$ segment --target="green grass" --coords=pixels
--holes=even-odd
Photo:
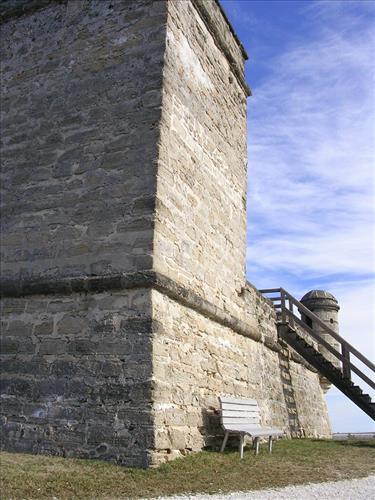
[[[240,461],[238,451],[229,451],[222,454],[215,452],[201,452],[163,465],[156,469],[145,470],[129,469],[105,462],[10,453],[1,452],[1,485],[2,499],[39,499],[56,497],[60,500],[78,498],[130,498],[202,492],[211,493],[285,486],[289,484],[297,484],[363,477],[375,472],[375,440],[338,442],[323,440],[283,440],[275,443],[273,454],[269,455],[264,444],[261,448],[261,452],[256,458],[250,449],[245,449],[244,459]]]

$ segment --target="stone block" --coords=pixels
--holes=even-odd
[[[181,450],[185,449],[186,445],[186,429],[173,427],[170,427],[168,431],[170,443],[171,443],[171,448],[174,450]]]
[[[67,350],[68,343],[66,341],[53,338],[54,339],[50,338],[44,339],[39,343],[38,354],[41,355],[54,355],[65,354]]]

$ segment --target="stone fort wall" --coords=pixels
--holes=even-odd
[[[154,264],[155,269],[233,312],[236,296],[245,283],[247,154],[246,119],[246,99],[249,91],[244,80],[244,51],[234,39],[226,25],[216,35],[210,31],[211,26],[221,27],[217,19],[223,20],[219,7],[214,1],[204,2],[168,2],[167,40],[163,78],[163,101],[157,183],[156,223],[154,240],[155,250]],[[212,16],[208,25],[204,14]]]
[[[2,407],[3,447],[18,451],[110,459],[127,465],[148,466],[218,443],[221,436],[217,412],[219,394],[257,398],[264,423],[283,427],[288,435],[328,436],[330,432],[326,407],[318,375],[278,340],[273,308],[245,278],[246,210],[246,99],[249,91],[243,77],[245,53],[215,0],[163,1],[142,0],[65,2],[24,0],[5,2],[2,27],[4,94],[3,118],[4,136],[3,205],[3,297],[2,358],[3,366]]]
[[[165,46],[166,3],[149,0],[130,2],[85,0],[68,2],[42,1],[5,2],[1,38],[2,62],[2,288],[7,297],[3,300],[2,347],[2,445],[8,449],[71,456],[109,458],[129,465],[144,466],[148,464],[153,435],[150,407],[151,351],[151,291],[130,281],[118,282],[122,274],[152,268],[157,145],[161,103],[162,71]]]
[[[246,101],[249,91],[244,80],[244,50],[226,25],[216,2],[169,2],[166,51],[163,80],[163,102],[157,183],[154,268],[199,295],[213,302],[219,308],[243,322],[239,332],[234,321],[225,326],[195,310],[193,302],[183,305],[159,291],[152,292],[153,315],[157,325],[154,332],[153,357],[156,388],[153,396],[157,447],[161,456],[172,449],[172,456],[185,449],[196,449],[217,443],[221,434],[216,413],[219,394],[256,398],[260,404],[264,424],[285,428],[289,434],[326,436],[330,433],[325,404],[317,375],[294,358],[277,343],[276,319],[271,306],[245,281],[247,156],[246,115]]]
[[[2,22],[1,50],[2,54],[2,191],[3,215],[2,280],[49,279],[74,276],[110,274],[152,268],[153,219],[158,129],[161,105],[161,88],[165,38],[166,3],[141,0],[134,2],[113,2],[97,0],[63,2],[31,2],[31,10],[22,15],[21,3],[28,7],[30,2],[19,2],[18,17],[12,16]]]
[[[146,289],[135,289],[88,294],[44,295],[2,299],[2,362],[1,405],[2,448],[15,451],[77,457],[110,459],[131,466],[144,466],[149,463],[154,431],[151,410],[151,392],[150,379],[152,375],[151,344],[151,291]]]
[[[191,450],[196,451],[205,447],[218,448],[223,436],[219,421],[218,408],[218,395],[224,394],[236,397],[254,398],[259,402],[263,424],[284,429],[288,437],[330,437],[330,429],[324,396],[317,373],[286,347],[275,341],[277,335],[273,310],[255,290],[249,293],[247,304],[252,306],[260,323],[254,333],[250,328],[240,332],[235,324],[225,326],[214,318],[209,318],[191,303],[187,306],[158,291],[153,291],[152,302],[154,323],[153,352],[153,371],[154,383],[152,396],[155,431],[155,446],[154,463],[174,458]]]

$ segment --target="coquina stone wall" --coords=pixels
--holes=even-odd
[[[155,463],[206,447],[217,449],[223,437],[219,419],[218,396],[224,394],[236,397],[253,398],[259,402],[263,424],[284,429],[288,437],[329,437],[330,431],[326,406],[318,375],[294,353],[272,340],[277,335],[274,315],[270,305],[264,303],[255,291],[248,299],[260,320],[257,332],[261,335],[252,337],[250,329],[242,333],[208,318],[194,307],[188,307],[155,290],[152,296],[154,325],[153,360],[154,387],[152,396],[155,428]]]
[[[2,204],[2,280],[19,280],[108,274],[151,268],[158,127],[160,117],[162,76],[165,41],[166,3],[149,0],[125,1],[82,0],[63,2],[19,2],[18,16],[4,19],[1,31],[2,70]],[[22,16],[22,4],[31,8]]]
[[[153,421],[151,413],[151,389],[150,382],[152,367],[151,353],[152,333],[151,290],[136,289],[90,294],[72,294],[61,296],[34,295],[29,297],[3,299],[2,342],[2,398],[1,402],[2,426],[2,447],[17,451],[89,458],[111,459],[127,465],[146,466],[149,462],[149,454],[153,441]]]
[[[163,102],[158,172],[155,236],[155,269],[202,295],[244,322],[244,335],[223,326],[157,292],[153,293],[153,313],[158,325],[155,331],[153,358],[157,389],[153,398],[156,418],[156,448],[172,451],[172,456],[181,450],[194,449],[219,442],[217,437],[221,435],[217,417],[218,395],[224,394],[242,397],[253,397],[259,401],[264,424],[281,427],[294,435],[330,435],[326,406],[317,375],[305,366],[290,359],[289,350],[285,355],[277,342],[276,319],[272,308],[245,280],[246,218],[246,98],[249,92],[243,79],[245,52],[228,28],[215,21],[223,16],[215,1],[203,2],[169,2],[163,87]],[[316,408],[310,410],[311,394]]]
[[[245,279],[246,214],[246,98],[250,92],[244,79],[245,52],[215,0],[163,0],[101,1],[8,0],[2,4],[3,149],[2,334],[2,447],[11,450],[114,460],[126,465],[146,467],[220,442],[222,435],[217,414],[219,394],[257,398],[265,425],[280,425],[288,436],[329,436],[327,412],[318,374],[278,339],[275,314],[268,301]]]
[[[204,2],[168,2],[167,38],[163,84],[163,101],[157,183],[156,223],[154,240],[155,250],[154,263],[155,269],[200,293],[222,307],[233,311],[238,293],[245,283],[246,221],[246,99],[248,92],[244,79],[244,51],[234,38],[227,24],[220,24],[216,19],[224,20],[216,1],[209,0]],[[212,26],[220,31],[214,36]],[[210,15],[209,25],[205,15]],[[237,314],[244,311],[237,308]]]
[[[3,1],[1,36],[2,66],[2,245],[1,264],[3,292],[8,296],[2,303],[2,445],[7,449],[72,456],[113,459],[129,465],[147,466],[152,445],[153,429],[150,413],[151,345],[152,322],[150,288],[129,292],[120,284],[112,294],[114,275],[152,268],[152,257],[158,127],[160,116],[163,61],[165,46],[166,3],[149,0],[123,1],[82,0],[65,2],[49,1]],[[97,286],[87,288],[87,278],[96,279]]]

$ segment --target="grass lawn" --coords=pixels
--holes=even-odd
[[[57,499],[86,498],[129,498],[202,492],[212,493],[285,486],[289,484],[296,484],[363,477],[375,472],[375,440],[366,441],[283,440],[275,443],[272,455],[267,454],[266,445],[261,446],[261,453],[256,458],[250,449],[245,448],[244,460],[240,460],[238,452],[233,450],[224,453],[210,452],[196,453],[163,465],[156,469],[145,470],[129,469],[105,462],[10,453],[1,452],[1,499],[59,498]]]

